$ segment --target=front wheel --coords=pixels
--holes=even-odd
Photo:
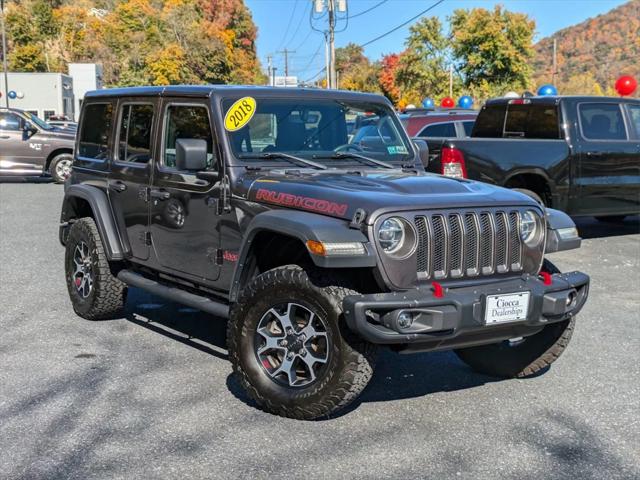
[[[49,170],[52,177],[55,183],[64,183],[67,178],[71,175],[71,170],[72,166],[73,158],[71,154],[60,154],[53,158],[50,164]]]
[[[317,286],[300,266],[290,265],[273,269],[258,276],[244,289],[237,303],[232,308],[227,337],[229,352],[234,371],[245,390],[265,411],[287,417],[309,420],[334,413],[355,400],[366,386],[372,376],[375,351],[374,346],[354,337],[347,329],[342,318],[342,298],[357,292],[337,285]]]
[[[491,376],[509,378],[531,376],[543,370],[557,360],[569,344],[575,325],[575,316],[570,319],[547,325],[539,332],[528,337],[510,339],[499,343],[454,350],[459,358],[477,372]],[[550,262],[546,259],[543,265],[543,271],[553,274],[561,272]]]

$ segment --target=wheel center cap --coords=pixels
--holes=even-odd
[[[294,334],[290,334],[286,336],[287,345],[287,349],[290,351],[296,352],[300,350],[303,346],[304,342],[301,335]]]

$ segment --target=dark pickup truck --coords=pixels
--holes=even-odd
[[[447,176],[468,178],[523,191],[546,205],[576,216],[592,215],[605,220],[617,220],[640,212],[640,100],[590,96],[559,96],[555,97],[503,98],[489,100],[481,109],[470,138],[464,139],[428,139],[431,160],[427,169]]]

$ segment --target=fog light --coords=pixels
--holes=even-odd
[[[409,312],[402,312],[398,315],[398,319],[397,322],[399,327],[405,329],[403,328],[407,328],[411,326],[413,322],[413,315]]]

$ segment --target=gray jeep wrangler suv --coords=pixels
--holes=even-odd
[[[117,316],[125,302],[127,287],[136,287],[227,319],[229,356],[241,384],[263,410],[304,420],[329,415],[356,399],[371,378],[377,349],[385,346],[401,353],[452,349],[471,367],[490,376],[523,377],[548,367],[567,346],[578,313],[587,299],[589,278],[581,272],[561,273],[543,257],[546,253],[580,247],[580,239],[571,219],[557,210],[544,210],[528,196],[498,187],[424,172],[428,154],[423,143],[411,143],[387,99],[376,95],[324,90],[217,86],[109,89],[87,94],[83,103],[71,176],[67,184],[61,216],[60,239],[65,248],[66,282],[75,311],[87,320]],[[367,125],[368,135],[349,135],[348,125]]]

